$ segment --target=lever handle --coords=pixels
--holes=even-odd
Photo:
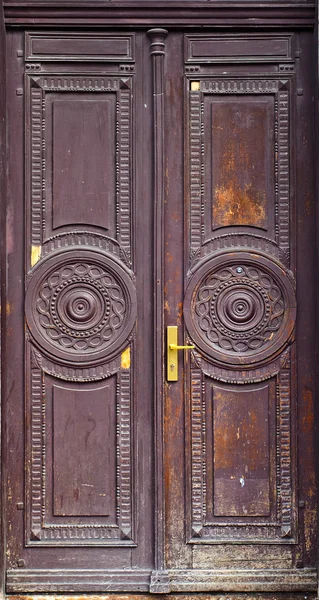
[[[181,345],[181,346],[177,344],[178,338],[178,330],[177,326],[168,326],[167,329],[167,381],[178,381],[178,350],[190,350],[196,347],[193,345]]]
[[[187,350],[195,348],[195,346],[193,345],[189,345],[181,346],[174,344],[170,344],[169,346],[170,350]]]

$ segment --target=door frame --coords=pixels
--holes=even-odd
[[[259,27],[264,30],[277,28],[293,30],[308,29],[313,30],[313,43],[317,66],[314,85],[318,83],[318,33],[316,7],[309,2],[298,2],[294,4],[282,2],[274,6],[271,0],[266,0],[261,7],[254,1],[234,2],[230,4],[226,0],[213,4],[209,2],[189,0],[185,3],[181,0],[123,0],[119,3],[111,1],[105,8],[96,0],[73,3],[54,0],[48,5],[44,0],[19,1],[13,2],[0,0],[0,80],[5,82],[6,70],[5,56],[6,28],[38,28],[97,29],[102,27],[123,28],[140,28],[149,33],[153,73],[154,155],[159,157],[154,164],[153,182],[154,190],[155,239],[160,240],[155,246],[154,265],[156,281],[154,323],[155,338],[154,343],[154,390],[156,401],[155,411],[156,489],[155,507],[157,518],[155,542],[155,569],[151,586],[151,592],[169,593],[168,583],[163,572],[164,562],[163,488],[162,484],[163,462],[163,363],[162,359],[163,337],[163,318],[162,314],[163,298],[162,284],[163,278],[163,248],[160,242],[162,235],[162,209],[161,200],[164,187],[163,132],[164,105],[161,93],[163,89],[163,63],[165,48],[166,29],[189,29],[199,26],[205,30],[212,27],[254,30]],[[5,243],[6,221],[6,126],[5,87],[0,85],[0,191],[1,209],[0,215],[1,241],[0,274],[2,316],[1,323],[1,340],[5,340],[6,330]],[[2,468],[2,451],[0,458],[1,511],[0,538],[4,541],[0,546],[0,594],[5,598],[5,527],[5,478]],[[316,147],[317,175],[316,222],[319,231],[318,191],[319,187],[319,117],[317,123]],[[5,383],[6,357],[1,355],[1,399],[7,398]],[[2,418],[1,440],[3,444],[5,423]],[[319,325],[319,306],[318,302],[317,329]],[[319,262],[319,244],[317,240],[317,254]],[[317,427],[319,427],[319,414],[317,409]],[[319,102],[316,97],[316,115]],[[318,372],[317,391],[319,388],[319,376]]]

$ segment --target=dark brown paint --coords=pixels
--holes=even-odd
[[[8,107],[7,254],[8,284],[4,296],[6,310],[4,360],[4,462],[6,477],[7,593],[73,593],[113,599],[163,596],[190,593],[234,600],[267,600],[312,597],[316,587],[317,495],[314,444],[315,365],[314,360],[314,186],[312,33],[303,28],[312,26],[312,5],[257,9],[254,5],[226,10],[193,1],[185,5],[156,1],[146,10],[143,3],[110,4],[108,12],[100,7],[5,4]],[[180,355],[178,383],[165,383],[165,327],[179,325],[179,343],[195,341],[195,353]],[[258,10],[258,23],[270,30],[238,30]],[[217,32],[211,25],[222,20],[239,28]],[[94,25],[115,23],[119,29],[94,29]],[[42,246],[40,263],[29,264]],[[26,296],[26,329],[23,319],[23,304]],[[210,25],[203,33],[195,24]],[[33,22],[24,40],[24,27]],[[298,310],[295,327],[295,294]]]

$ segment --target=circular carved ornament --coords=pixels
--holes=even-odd
[[[32,337],[40,349],[62,362],[87,364],[96,363],[120,350],[132,331],[136,317],[136,291],[129,272],[113,259],[101,253],[80,249],[57,254],[39,263],[35,268],[27,289],[25,308],[27,323]]]
[[[195,344],[207,355],[222,363],[241,365],[245,367],[266,361],[283,349],[290,339],[294,327],[296,315],[296,304],[294,288],[291,276],[284,267],[261,255],[240,251],[222,254],[201,264],[193,274],[187,287],[184,303],[184,316],[187,329]]]

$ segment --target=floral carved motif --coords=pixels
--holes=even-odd
[[[251,266],[239,266],[233,265],[209,274],[198,288],[195,301],[195,318],[198,327],[209,341],[223,349],[241,353],[259,348],[268,342],[281,325],[284,312],[284,299],[281,291],[270,276],[261,270]]]
[[[189,280],[184,306],[185,321],[191,337],[204,353],[222,363],[240,364],[244,367],[257,363],[269,358],[288,343],[293,330],[295,318],[295,296],[291,274],[273,261],[261,255],[238,251],[234,253],[222,253],[204,262],[194,271]]]
[[[135,318],[135,290],[129,272],[112,259],[91,251],[80,250],[78,255],[73,251],[64,253],[59,256],[42,261],[31,278],[27,294],[26,307],[27,320],[31,334],[39,346],[57,358],[65,358],[79,362],[93,361],[101,356],[105,356],[119,347],[127,338],[131,331]]]
[[[43,283],[38,292],[36,305],[39,323],[53,342],[75,350],[88,350],[110,342],[122,325],[125,313],[126,307],[123,291],[120,286],[110,274],[100,267],[79,262],[74,264],[67,264],[58,271],[54,271]]]

